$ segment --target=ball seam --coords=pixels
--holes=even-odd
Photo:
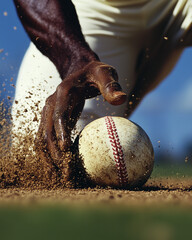
[[[119,184],[122,186],[126,185],[128,182],[128,175],[126,165],[125,163],[123,150],[121,145],[117,129],[114,121],[112,117],[108,116],[106,118],[105,116],[105,121],[109,139],[111,146],[115,163],[116,165],[117,173],[119,181]]]

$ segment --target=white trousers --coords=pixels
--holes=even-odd
[[[162,35],[170,29],[175,38],[181,39],[183,34],[191,27],[192,11],[192,0],[138,0],[130,1],[122,0],[118,1],[112,0],[72,0],[75,5],[83,33],[92,50],[97,53],[101,61],[114,66],[117,70],[119,77],[119,81],[124,91],[129,94],[133,87],[136,80],[136,74],[135,69],[139,53],[143,48],[154,46],[154,41],[167,36]],[[16,85],[15,101],[12,106],[13,132],[13,136],[35,135],[38,129],[39,122],[41,117],[40,113],[45,103],[46,98],[54,92],[61,81],[60,77],[53,63],[46,57],[39,52],[35,46],[31,43],[26,53],[21,65]],[[93,99],[87,100],[81,117],[77,124],[79,130],[85,125],[96,118],[108,115],[113,115],[124,116],[126,103],[120,106],[112,106],[103,100],[102,95]],[[169,17],[169,21],[165,25],[165,20]]]

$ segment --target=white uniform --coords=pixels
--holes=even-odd
[[[136,74],[135,70],[138,57],[141,50],[155,45],[154,43],[159,41],[159,39],[166,38],[167,32],[175,42],[179,42],[187,31],[191,30],[192,14],[192,0],[95,0],[72,0],[75,5],[84,36],[92,49],[99,55],[101,61],[114,66],[117,70],[119,77],[119,81],[124,91],[129,94],[136,80]],[[13,125],[13,132],[22,136],[30,133],[34,134],[37,132],[40,118],[40,113],[47,97],[53,93],[61,80],[55,67],[51,61],[40,53],[32,43],[31,43],[22,62],[16,86],[15,102],[12,109]],[[87,100],[80,120],[78,123],[78,129],[82,123],[84,125],[96,118],[106,115],[113,115],[124,116],[125,104],[120,106],[112,106],[102,100],[101,96],[94,99]],[[173,66],[177,60],[176,58],[174,64],[170,64]]]

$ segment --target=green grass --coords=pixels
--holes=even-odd
[[[171,240],[192,239],[192,207],[188,206],[178,206],[180,204],[159,206],[135,207],[129,207],[113,206],[105,204],[104,205],[95,207],[87,205],[83,207],[77,206],[72,207],[56,205],[37,206],[0,206],[0,239],[5,240],[35,240],[39,239],[54,240],[67,239],[71,240],[75,239],[80,240],[125,240],[129,239],[138,240]],[[192,166],[188,164],[182,165],[173,165],[165,165],[155,166],[152,176],[153,178],[164,177],[170,177],[185,178],[192,177]]]
[[[172,207],[160,209],[140,208],[135,209],[127,208],[123,209],[101,208],[82,208],[68,209],[65,207],[54,206],[56,207],[26,208],[18,208],[0,209],[0,235],[2,240],[7,239],[13,239],[17,240],[28,239],[26,240],[35,239],[54,239],[58,240],[63,239],[73,239],[84,240],[88,239],[95,240],[103,239],[107,240],[120,239],[133,239],[170,240],[191,239],[192,235],[191,227],[192,219],[192,209],[183,209]]]
[[[163,177],[167,177],[184,178],[188,178],[192,177],[192,165],[191,163],[187,163],[183,164],[171,163],[173,164],[156,164],[154,167],[151,177],[156,178]]]

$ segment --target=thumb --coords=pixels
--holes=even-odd
[[[106,101],[113,105],[119,105],[123,104],[126,100],[127,97],[125,93],[123,92],[121,87],[119,83],[114,80],[110,82],[108,82],[105,86],[101,86],[101,87],[100,91]]]
[[[100,65],[96,70],[95,78],[94,78],[100,92],[103,96],[106,101],[113,105],[119,105],[123,104],[126,100],[126,94],[123,92],[121,87],[119,83],[118,82],[118,75],[116,71],[113,67],[103,63],[100,64]]]

